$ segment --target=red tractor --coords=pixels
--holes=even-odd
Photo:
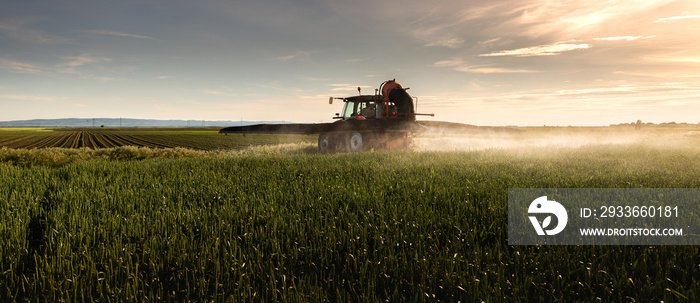
[[[342,114],[337,113],[335,118],[339,121],[331,123],[309,124],[263,124],[223,128],[219,133],[263,133],[286,134],[319,134],[318,146],[321,153],[346,152],[355,152],[372,149],[384,149],[405,148],[409,147],[411,140],[410,133],[421,131],[422,126],[416,123],[416,115],[433,115],[431,114],[415,114],[413,100],[403,87],[394,80],[389,80],[382,83],[374,95],[362,95],[338,98],[331,97],[328,103],[332,104],[334,100],[341,99],[344,103]]]

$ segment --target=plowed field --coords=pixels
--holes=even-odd
[[[92,149],[131,146],[159,148],[166,148],[181,147],[201,150],[234,149],[255,145],[306,142],[316,142],[316,136],[291,135],[227,135],[219,134],[218,129],[160,129],[154,128],[136,129],[18,129],[0,129],[0,147],[5,147],[17,149],[29,149],[57,147],[62,148],[87,148]]]

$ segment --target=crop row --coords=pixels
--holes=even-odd
[[[28,136],[12,137],[3,138],[0,142],[0,146],[12,148],[22,148],[29,149],[55,147],[68,148],[104,148],[121,146],[125,144],[117,145],[106,139],[100,134],[89,132],[80,131],[78,132],[58,132],[49,134]]]
[[[244,148],[253,145],[260,145],[305,142],[315,142],[316,138],[312,136],[278,135],[223,136],[214,131],[208,132],[162,131],[142,131],[82,130],[58,130],[45,133],[35,133],[12,136],[0,136],[0,147],[5,147],[19,149],[29,149],[57,147],[62,148],[87,148],[91,149],[110,148],[124,146],[130,146],[160,148],[166,148],[181,147],[200,150],[235,149]]]
[[[123,146],[135,146],[158,147],[165,148],[178,146],[175,144],[169,144],[160,140],[155,140],[146,136],[119,134],[108,134],[97,132],[75,131],[73,132],[58,132],[46,135],[40,135],[13,137],[9,137],[0,139],[0,147],[17,148],[29,149],[57,147],[62,148],[88,148],[92,149],[101,148],[109,148]]]

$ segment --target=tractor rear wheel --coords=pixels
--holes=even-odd
[[[363,138],[362,134],[358,132],[353,132],[355,133],[350,133],[347,137],[347,151],[352,153],[353,152],[359,152],[363,150],[364,149],[364,145]]]

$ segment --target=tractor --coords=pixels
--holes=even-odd
[[[358,152],[372,149],[376,150],[402,148],[408,148],[411,143],[411,133],[420,132],[424,127],[416,122],[416,115],[426,115],[435,116],[431,114],[415,114],[413,99],[400,84],[393,80],[389,80],[382,83],[373,95],[361,95],[361,88],[358,87],[359,96],[341,97],[333,97],[329,98],[329,104],[333,104],[334,100],[341,100],[344,104],[343,110],[334,117],[337,121],[330,123],[302,124],[261,124],[245,126],[229,127],[220,130],[220,133],[260,133],[283,134],[319,134],[318,145],[320,153],[353,152]]]

